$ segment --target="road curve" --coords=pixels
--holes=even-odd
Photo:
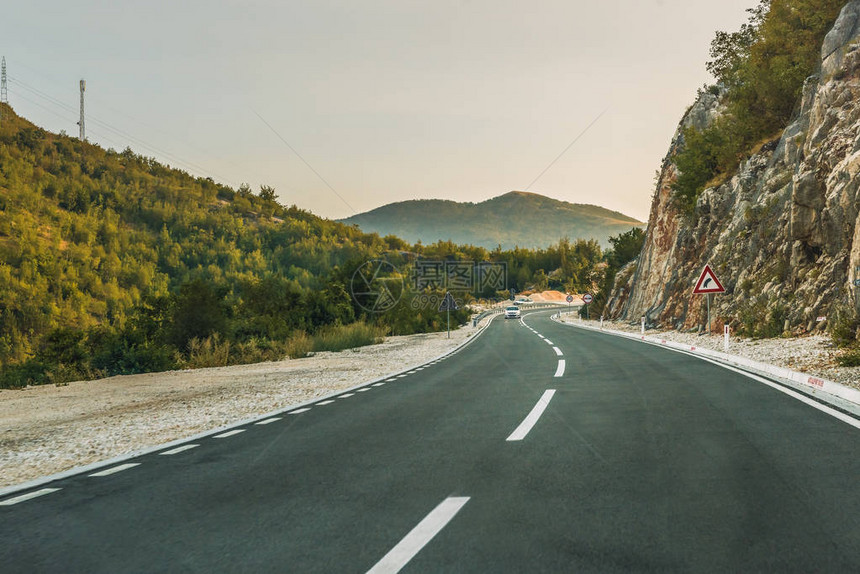
[[[496,319],[481,337],[452,356],[410,373],[253,424],[129,460],[100,472],[66,478],[0,500],[0,562],[3,572],[433,572],[528,572],[731,571],[860,572],[860,433],[855,428],[742,375],[692,357],[606,335],[567,328],[549,321],[549,312],[533,312],[518,320]]]

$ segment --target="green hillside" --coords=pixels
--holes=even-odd
[[[200,356],[222,354],[209,362],[244,362],[307,352],[315,335],[332,335],[324,331],[366,319],[371,342],[382,332],[404,333],[442,328],[439,317],[412,310],[366,317],[353,304],[347,290],[350,271],[368,259],[385,258],[400,266],[408,246],[395,238],[386,239],[274,202],[274,190],[264,186],[257,194],[244,185],[237,190],[165,166],[131,151],[115,152],[66,136],[49,133],[20,117],[3,104],[0,131],[0,371],[0,387],[62,379],[200,365]],[[289,343],[301,347],[289,352]]]
[[[608,245],[608,237],[645,224],[622,214],[592,205],[573,204],[530,193],[514,191],[480,203],[462,203],[444,200],[415,200],[394,203],[342,220],[345,223],[358,225],[364,232],[375,232],[383,235],[392,234],[411,242],[432,243],[439,240],[450,240],[455,243],[470,244],[492,249],[500,245],[504,249],[511,249],[517,246],[525,248],[544,248],[564,237],[598,240],[601,245]]]

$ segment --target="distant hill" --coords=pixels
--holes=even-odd
[[[382,235],[395,235],[410,242],[432,243],[439,240],[450,240],[459,244],[470,244],[492,249],[500,244],[504,250],[518,246],[524,248],[544,248],[566,236],[572,239],[596,239],[604,246],[608,246],[608,237],[645,225],[638,220],[598,206],[568,203],[532,193],[513,191],[480,203],[463,203],[447,200],[413,200],[389,204],[340,221],[357,225],[366,233],[376,232]]]

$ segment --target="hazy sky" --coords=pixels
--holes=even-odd
[[[479,201],[528,186],[603,110],[607,113],[529,190],[570,202],[598,204],[644,220],[648,213],[654,176],[682,113],[709,77],[704,67],[715,30],[737,30],[755,0],[467,0],[161,1],[83,0],[79,2],[30,0],[5,8],[0,16],[0,54],[7,58],[10,103],[16,111],[47,129],[77,135],[78,79],[87,79],[87,136],[91,141],[120,150],[128,146],[145,155],[234,186],[242,183],[274,185],[281,200],[334,219],[404,199],[431,198]],[[345,202],[329,189],[256,114],[260,116],[322,176]]]

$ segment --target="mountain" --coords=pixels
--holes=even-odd
[[[619,272],[608,306],[611,316],[637,323],[642,316],[650,324],[686,329],[704,328],[706,321],[706,299],[691,292],[706,263],[711,265],[727,292],[712,298],[711,311],[717,330],[728,324],[735,332],[752,336],[777,336],[787,331],[798,333],[827,330],[836,337],[854,341],[860,325],[857,311],[860,294],[860,50],[860,2],[829,2],[804,4],[805,14],[773,10],[754,26],[757,36],[732,64],[746,72],[748,81],[761,81],[755,92],[777,94],[778,83],[793,75],[781,117],[788,118],[770,137],[764,137],[744,155],[739,165],[719,171],[719,154],[712,153],[727,141],[720,137],[737,113],[754,113],[761,117],[774,107],[759,98],[759,109],[736,108],[733,93],[747,86],[730,82],[702,92],[682,120],[660,172],[643,248],[638,259]],[[809,66],[774,79],[767,77],[766,70],[803,61],[803,49],[812,56]],[[718,161],[696,163],[698,157]],[[811,29],[820,24],[824,33]]]
[[[605,247],[609,237],[626,231],[643,223],[617,212],[593,205],[573,204],[526,192],[514,191],[479,203],[462,203],[446,200],[413,200],[389,204],[340,221],[357,225],[366,233],[375,232],[381,235],[395,235],[411,242],[433,243],[439,240],[450,240],[455,243],[476,245],[491,249],[501,245],[503,249],[547,247],[563,237],[589,239],[596,239]]]

